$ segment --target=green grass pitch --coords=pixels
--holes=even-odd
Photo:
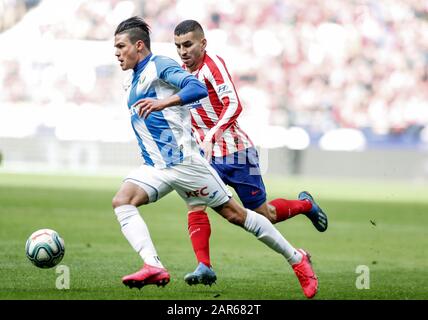
[[[140,211],[147,223],[161,259],[170,272],[172,281],[164,288],[153,286],[144,287],[141,291],[123,286],[120,279],[123,275],[136,271],[142,262],[123,236],[111,207],[111,199],[121,183],[121,178],[10,174],[0,172],[0,299],[153,299],[164,300],[187,299],[198,300],[305,299],[292,270],[282,257],[270,250],[245,231],[230,224],[210,209],[209,213],[212,227],[211,246],[211,257],[218,279],[214,286],[187,286],[183,280],[184,273],[194,270],[196,263],[187,233],[186,206],[174,192],[155,204],[141,207]],[[294,199],[301,190],[309,190],[329,216],[329,229],[324,233],[317,232],[306,217],[300,215],[276,226],[295,247],[302,247],[311,253],[314,267],[319,279],[320,289],[316,299],[428,299],[428,254],[428,186],[385,182],[306,180],[308,179],[265,179],[270,199],[280,196]],[[53,228],[65,239],[66,255],[60,264],[68,266],[70,271],[70,290],[58,290],[55,285],[58,274],[55,269],[38,269],[25,258],[24,246],[27,237],[38,228]],[[367,266],[369,271],[369,289],[357,289],[358,265]]]

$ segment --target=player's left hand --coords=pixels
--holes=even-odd
[[[131,107],[136,108],[138,108],[138,113],[139,117],[143,117],[144,119],[148,119],[147,118],[151,112],[156,111],[160,111],[167,107],[166,106],[161,100],[160,100],[148,98],[144,98],[144,99],[139,100]]]

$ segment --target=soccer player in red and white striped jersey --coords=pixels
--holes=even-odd
[[[192,116],[192,128],[197,140],[207,154],[207,158],[210,159],[209,154],[214,157],[223,157],[248,148],[253,147],[253,143],[245,132],[238,125],[237,119],[242,110],[242,106],[233,83],[227,69],[223,59],[215,55],[210,55],[206,52],[203,57],[202,63],[193,73],[199,80],[207,85],[209,96],[200,101],[201,106],[194,106],[190,109]],[[184,57],[182,61],[187,61]]]
[[[207,41],[202,27],[196,20],[185,20],[176,26],[174,33],[174,40],[177,51],[183,63],[183,67],[205,84],[208,90],[208,97],[189,105],[192,118],[192,130],[206,158],[211,164],[225,183],[234,189],[245,207],[253,210],[269,219],[273,224],[290,218],[301,213],[305,214],[319,231],[324,232],[327,228],[327,217],[308,192],[300,192],[298,200],[289,200],[280,198],[267,202],[266,192],[259,168],[258,154],[251,140],[245,132],[240,128],[237,120],[242,110],[242,106],[232,79],[222,58],[206,51]],[[190,284],[210,284],[215,281],[216,277],[211,267],[209,252],[209,239],[211,231],[208,217],[205,211],[205,206],[189,207],[188,220],[188,229],[193,248],[199,264],[195,272],[185,275],[185,281]]]

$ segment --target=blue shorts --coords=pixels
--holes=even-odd
[[[252,147],[229,155],[224,157],[214,157],[211,164],[224,182],[235,190],[245,208],[252,209],[258,208],[260,206],[266,201],[266,192],[260,171],[258,155],[257,150]]]

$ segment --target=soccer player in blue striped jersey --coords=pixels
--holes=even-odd
[[[283,255],[294,270],[306,296],[311,299],[317,292],[318,281],[312,269],[308,255],[303,250],[294,248],[271,223],[267,218],[241,206],[233,199],[231,194],[216,172],[202,155],[191,132],[191,114],[186,106],[208,96],[207,87],[191,74],[183,70],[173,59],[152,54],[150,48],[149,25],[140,17],[132,17],[120,23],[115,32],[114,45],[116,49],[116,56],[123,71],[133,69],[132,83],[128,88],[128,107],[131,119],[131,124],[140,147],[144,164],[130,173],[124,180],[119,190],[111,201],[123,234],[143,261],[143,267],[135,273],[123,277],[122,281],[126,286],[140,288],[147,284],[166,285],[170,280],[170,275],[160,260],[145,223],[137,207],[154,202],[174,190],[179,194],[190,208],[197,206],[207,206],[212,208],[231,223],[239,226],[251,233],[273,250]]]

